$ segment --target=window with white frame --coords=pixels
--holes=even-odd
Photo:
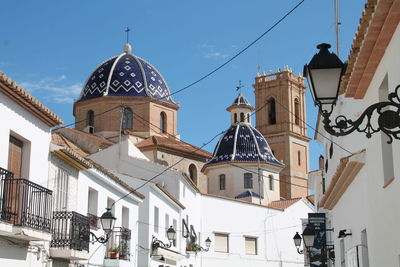
[[[255,237],[245,237],[245,254],[250,255],[257,255],[257,238]]]
[[[219,252],[228,253],[229,251],[229,235],[225,233],[214,233],[214,248],[215,252]]]
[[[176,232],[178,228],[177,227],[177,220],[175,219],[173,219],[173,227]],[[177,239],[173,240],[173,246],[176,247],[177,247]]]
[[[167,230],[167,228],[168,230],[170,226],[169,223],[169,214],[166,213],[165,216],[165,234],[168,239]]]
[[[124,206],[122,208],[122,215],[121,226],[125,228],[129,228],[129,208],[128,208]]]
[[[61,168],[58,168],[56,172],[54,191],[54,210],[57,211],[67,211],[68,209],[68,197],[69,177],[69,173],[65,170]]]
[[[89,187],[88,192],[88,215],[90,222],[90,227],[93,228],[97,229],[99,225],[98,224],[98,216],[97,218],[98,210],[98,191],[95,190]]]
[[[159,232],[159,208],[155,206],[154,207],[154,224],[153,222],[154,228],[154,232],[157,233]]]

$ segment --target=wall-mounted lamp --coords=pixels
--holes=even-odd
[[[344,237],[348,236],[352,235],[351,230],[343,229],[345,230],[340,230],[338,236],[338,238],[346,238]]]
[[[170,248],[175,240],[176,240],[176,232],[172,226],[170,226],[168,230],[166,232],[169,243],[170,244],[167,244],[157,239],[154,235],[152,238],[151,252],[150,257],[155,256],[154,254],[153,256],[154,251],[161,247],[162,248]],[[162,257],[163,259],[163,256]]]
[[[208,252],[211,244],[211,240],[208,236],[207,239],[205,241],[206,248],[204,248],[200,245],[194,242],[189,245],[188,244],[187,250],[187,251],[191,251],[196,252],[194,253],[205,251],[203,252]],[[188,249],[189,248],[190,246],[190,249]]]
[[[307,78],[311,93],[314,100],[314,104],[318,106],[320,113],[323,117],[323,121],[324,129],[330,134],[334,136],[345,136],[355,131],[362,132],[369,138],[375,133],[381,131],[385,133],[389,138],[388,143],[392,143],[393,138],[400,139],[400,98],[399,85],[395,88],[395,92],[388,94],[388,101],[376,103],[366,108],[359,118],[355,120],[347,119],[344,115],[340,115],[334,119],[334,124],[330,125],[332,121],[330,117],[338,97],[341,79],[347,67],[335,54],[329,52],[330,44],[322,43],[317,46],[319,53],[314,55],[309,64],[304,66],[304,76]],[[371,118],[374,113],[378,115],[377,125],[372,125]]]
[[[110,208],[106,208],[106,212],[104,212],[100,218],[101,226],[105,233],[106,234],[98,237],[92,232],[90,232],[90,234],[92,238],[91,242],[94,243],[94,242],[98,242],[103,244],[107,242],[109,239],[110,234],[114,227],[114,226],[116,219],[111,212],[111,210]]]

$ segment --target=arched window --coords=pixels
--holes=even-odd
[[[247,189],[252,189],[253,187],[253,180],[252,173],[244,173],[244,188]]]
[[[273,191],[274,189],[274,179],[273,175],[270,175],[268,176],[269,180],[269,190]]]
[[[189,169],[189,176],[193,182],[197,183],[197,169],[195,165],[194,164],[190,164]]]
[[[250,114],[247,114],[247,122],[250,123]]]
[[[300,107],[299,100],[296,98],[294,101],[294,109],[295,119],[295,123],[296,125],[300,125]]]
[[[167,118],[165,112],[161,112],[160,115],[160,132],[162,133],[166,133],[167,131]]]
[[[275,100],[276,99],[272,98],[268,101],[268,116],[269,124],[274,125],[272,124],[276,124],[276,113]]]
[[[235,123],[239,122],[237,120],[237,113],[234,113],[234,123]]]
[[[87,113],[87,119],[86,117],[87,123],[85,124],[87,124],[89,131],[89,133],[93,134],[94,132],[94,112],[93,110],[89,110]]]
[[[131,109],[129,108],[124,108],[123,112],[122,125],[122,130],[128,129],[132,129],[133,127],[133,113]]]
[[[243,111],[241,114],[240,112],[240,122],[244,122],[245,118]]]
[[[301,153],[299,150],[297,154],[298,160],[298,164],[300,167],[301,163]]]

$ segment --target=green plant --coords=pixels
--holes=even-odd
[[[121,251],[119,247],[114,247],[116,248],[109,248],[108,251],[112,253],[119,253]]]

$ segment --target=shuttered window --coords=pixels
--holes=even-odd
[[[217,252],[225,252],[225,253],[229,252],[229,238],[228,234],[215,233],[214,236],[215,245],[214,243],[215,251]]]
[[[12,172],[14,174],[14,178],[21,178],[22,157],[23,142],[16,138],[12,136],[10,136],[9,143],[8,165],[8,170]]]
[[[257,255],[257,238],[253,237],[245,237],[245,254],[250,255]]]
[[[55,185],[54,199],[55,203],[54,205],[55,209],[55,211],[67,211],[68,209],[68,192],[69,176],[68,172],[63,169],[59,168],[57,171]]]
[[[157,233],[159,232],[159,208],[155,206],[154,207],[154,232]]]

